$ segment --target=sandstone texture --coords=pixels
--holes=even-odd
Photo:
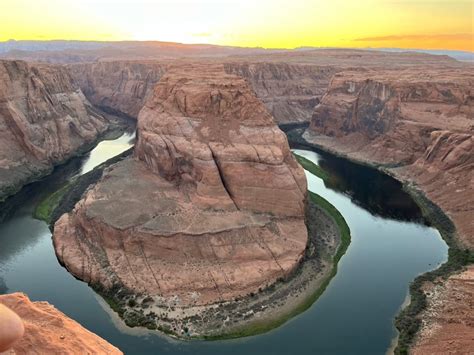
[[[473,248],[474,244],[474,168],[474,71],[468,66],[464,69],[441,69],[420,71],[416,69],[409,69],[393,71],[365,70],[342,72],[335,75],[327,92],[315,110],[310,127],[305,136],[310,141],[355,159],[383,166],[398,178],[413,183],[444,210],[454,221],[460,238],[466,247]]]
[[[337,70],[333,67],[279,63],[243,63],[236,62],[232,63],[225,63],[225,70],[229,73],[238,75],[246,79],[252,86],[258,97],[266,106],[275,119],[279,124],[292,122],[309,122],[313,112],[320,99],[326,91],[329,84],[330,79]]]
[[[292,156],[284,133],[279,130],[272,117],[244,79],[226,73],[222,65],[181,65],[170,68],[157,85],[138,116],[138,138],[134,158],[129,158],[108,168],[99,182],[87,191],[71,213],[62,216],[55,224],[54,242],[57,255],[71,273],[83,280],[106,289],[119,286],[137,295],[150,295],[155,302],[165,302],[171,298],[176,306],[208,305],[251,294],[290,274],[302,259],[307,243],[307,232],[304,220],[306,192],[306,182],[303,170]]]
[[[395,68],[418,67],[422,68],[443,66],[456,68],[461,64],[448,56],[436,56],[419,53],[390,53],[379,51],[344,49],[319,49],[295,51],[281,50],[251,50],[243,48],[221,48],[223,52],[215,51],[217,47],[202,48],[198,51],[192,46],[163,46],[141,43],[137,47],[114,56],[112,52],[101,48],[94,52],[79,52],[80,56],[70,55],[66,52],[24,52],[24,56],[29,54],[36,59],[63,63],[78,62],[67,66],[71,74],[89,100],[95,105],[136,118],[156,83],[166,71],[168,67],[177,64],[187,64],[198,63],[204,65],[224,64],[225,72],[245,78],[273,116],[278,124],[310,121],[314,109],[326,91],[333,75],[342,70],[362,68]],[[164,50],[165,55],[148,55],[156,50]],[[166,51],[173,47],[173,52]]]
[[[335,70],[334,68],[308,65],[290,65],[283,63],[256,63],[226,62],[224,67],[226,72],[230,74],[235,74],[246,79],[278,123],[299,122],[308,122],[317,104],[324,93]],[[94,104],[105,110],[124,113],[129,116],[137,118],[139,112],[152,92],[155,85],[173,62],[164,59],[159,61],[115,61],[69,65],[68,69],[88,99]],[[201,60],[203,65],[217,65],[212,61]]]
[[[123,354],[120,350],[110,344],[98,336],[82,327],[82,326],[46,302],[31,302],[25,294],[19,293],[0,295],[0,303],[8,307],[21,317],[25,330],[23,337],[15,343],[12,348],[4,353],[13,354]]]
[[[0,61],[0,199],[16,192],[24,184],[51,171],[52,167],[77,154],[80,149],[96,140],[99,135],[108,128],[107,120],[92,107],[65,68],[57,66],[35,65],[19,61]]]
[[[464,271],[458,274],[452,275],[446,282],[427,285],[425,291],[429,306],[422,316],[423,322],[422,328],[417,342],[413,348],[412,353],[416,355],[447,354],[470,354],[474,352],[474,266],[471,265]]]
[[[136,118],[138,114],[155,85],[163,75],[167,68],[167,64],[154,61],[114,61],[112,62],[104,62],[81,64],[77,64],[68,66],[71,75],[81,88],[85,95],[91,103],[104,109],[126,114],[126,115]]]

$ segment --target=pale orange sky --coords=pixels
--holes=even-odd
[[[0,0],[0,40],[20,39],[133,40],[149,40],[172,41],[187,43],[207,43],[242,46],[257,46],[269,48],[291,48],[303,46],[357,47],[387,47],[474,50],[474,32],[473,28],[474,2],[461,0],[298,0],[285,1],[281,0],[116,0]]]

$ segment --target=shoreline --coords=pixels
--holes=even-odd
[[[420,208],[423,216],[431,226],[438,230],[441,237],[448,247],[448,258],[446,262],[436,269],[417,276],[409,285],[409,298],[394,319],[394,324],[398,332],[397,342],[393,348],[395,354],[407,354],[416,343],[421,330],[423,313],[427,308],[427,298],[422,286],[441,278],[445,282],[451,276],[466,269],[468,265],[474,263],[474,253],[462,245],[456,233],[456,226],[450,218],[439,206],[429,199],[421,189],[416,186],[413,182],[401,179],[388,169],[395,166],[372,163],[366,160],[357,160],[344,153],[339,152],[330,147],[307,141],[303,136],[306,130],[297,128],[286,132],[289,142],[297,143],[312,149],[318,150],[347,160],[354,163],[376,169],[400,182],[405,190]]]
[[[74,153],[62,160],[57,162],[51,166],[40,170],[25,179],[22,179],[15,184],[9,186],[7,193],[0,195],[0,222],[1,222],[10,215],[11,211],[17,204],[22,203],[17,201],[23,190],[27,190],[30,186],[47,178],[52,175],[56,171],[67,164],[72,160],[84,156],[96,147],[100,142],[117,138],[129,129],[133,127],[134,124],[132,120],[123,117],[111,115],[104,112],[101,113],[109,120],[109,127],[98,135],[93,141],[85,143]]]
[[[162,332],[173,338],[186,339],[218,340],[236,338],[260,334],[276,328],[309,308],[318,299],[337,272],[337,265],[350,243],[350,230],[341,214],[328,201],[309,191],[306,216],[309,238],[304,258],[292,274],[259,291],[238,299],[202,307],[182,308],[143,296],[137,296],[120,285],[116,285],[107,291],[95,285],[89,285],[129,327],[142,327]],[[101,177],[104,169],[129,155],[131,150],[114,157],[73,181],[60,197],[56,206],[44,220],[49,220],[51,230],[56,220],[64,213],[72,209],[87,188]],[[46,197],[55,200],[55,196],[61,189]]]

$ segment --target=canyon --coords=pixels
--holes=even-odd
[[[51,172],[53,167],[80,153],[82,149],[93,144],[108,127],[108,120],[100,115],[84,96],[65,68],[17,61],[2,61],[0,63],[0,201],[18,191],[22,186]]]
[[[474,98],[472,90],[474,86],[474,72],[454,69],[425,70],[422,77],[418,70],[406,69],[399,71],[387,70],[383,71],[365,70],[344,72],[335,75],[327,92],[315,110],[308,130],[304,136],[309,140],[356,160],[378,165],[401,180],[413,183],[450,215],[456,225],[459,238],[465,246],[472,249],[474,245],[474,223],[471,217],[474,212],[474,177],[472,173],[474,166]]]
[[[92,285],[106,297],[119,289],[126,313],[136,315],[133,303],[145,303],[150,310],[191,309],[194,315],[205,307],[249,296],[283,278],[289,278],[302,259],[308,238],[304,221],[306,188],[303,172],[291,156],[286,138],[274,124],[310,122],[303,138],[311,144],[362,163],[372,165],[406,183],[406,187],[431,199],[455,222],[454,235],[461,248],[473,251],[474,160],[474,73],[472,67],[447,57],[422,54],[329,49],[296,51],[238,51],[195,48],[199,53],[184,56],[174,47],[158,57],[145,50],[131,55],[129,51],[96,49],[88,53],[45,52],[9,53],[23,58],[61,63],[56,65],[0,60],[0,198],[13,194],[25,184],[49,173],[54,167],[90,147],[111,125],[103,111],[138,120],[138,142],[133,156],[107,168],[99,182],[88,189],[72,211],[62,216],[55,226],[54,245],[59,259],[72,274]],[[453,336],[460,349],[474,346],[467,338],[473,327],[462,319],[471,319],[472,271],[468,270],[447,279],[424,284],[428,306],[419,317],[424,322],[414,352],[424,353],[452,345]],[[448,299],[459,296],[459,303]]]
[[[474,246],[474,153],[474,70],[439,68],[424,71],[422,76],[418,70],[408,69],[396,71],[388,70],[380,71],[368,70],[350,71],[336,74],[320,104],[316,107],[309,127],[303,136],[309,142],[351,159],[376,166],[408,184],[412,190],[421,192],[445,211],[454,222],[455,230],[445,221],[440,224],[445,236],[453,239],[451,246],[468,255]],[[422,286],[428,305],[418,319],[422,320],[421,331],[413,350],[415,354],[438,353],[456,348],[461,352],[465,349],[472,349],[474,344],[467,334],[472,334],[472,303],[470,299],[473,289],[471,268],[467,271],[451,275],[446,282],[438,278],[432,282],[425,282]],[[457,302],[448,301],[454,294]]]
[[[6,353],[13,354],[29,354],[33,353],[44,354],[71,354],[84,353],[117,354],[123,354],[122,352],[98,336],[86,330],[79,324],[65,315],[47,302],[32,302],[25,294],[19,293],[0,295],[0,305],[6,306],[18,315],[22,320],[24,327],[24,335],[17,341],[12,346]]]
[[[119,288],[132,305],[136,296],[143,302],[167,308],[168,304],[180,309],[210,305],[251,295],[287,276],[298,266],[306,249],[307,235],[305,219],[306,182],[303,170],[292,155],[284,134],[275,124],[272,117],[242,78],[226,73],[221,65],[207,66],[186,65],[170,68],[157,84],[138,117],[137,140],[134,156],[107,168],[99,182],[88,190],[70,213],[64,215],[55,223],[53,240],[57,256],[71,273],[106,293]]]

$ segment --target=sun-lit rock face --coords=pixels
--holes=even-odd
[[[387,165],[397,177],[414,182],[434,201],[442,207],[453,219],[461,237],[468,246],[474,246],[474,225],[471,217],[474,212],[474,177],[472,173],[474,166],[474,71],[467,69],[439,69],[365,70],[343,72],[335,75],[326,94],[315,110],[306,138],[357,159]]]
[[[121,354],[123,353],[115,347],[95,334],[85,329],[78,323],[68,317],[53,306],[46,302],[31,302],[29,298],[23,293],[14,293],[12,294],[0,295],[0,303],[6,306],[16,313],[22,319],[24,326],[24,335],[17,341],[13,345],[5,354],[11,353],[16,354]]]
[[[275,124],[271,116],[243,79],[225,73],[222,66],[187,65],[170,69],[157,85],[138,118],[138,140],[134,156],[110,167],[96,185],[89,189],[72,212],[61,217],[55,225],[54,242],[58,257],[75,276],[106,289],[119,285],[135,293],[178,300],[178,306],[205,305],[250,294],[291,273],[302,259],[307,244],[307,231],[304,221],[306,186],[304,173],[291,154],[285,136]]]
[[[107,121],[95,111],[71,78],[67,70],[60,66],[34,65],[19,61],[0,61],[0,198],[13,193],[25,183],[46,173],[55,165],[64,161],[74,155],[84,146],[93,142],[107,127]]]

